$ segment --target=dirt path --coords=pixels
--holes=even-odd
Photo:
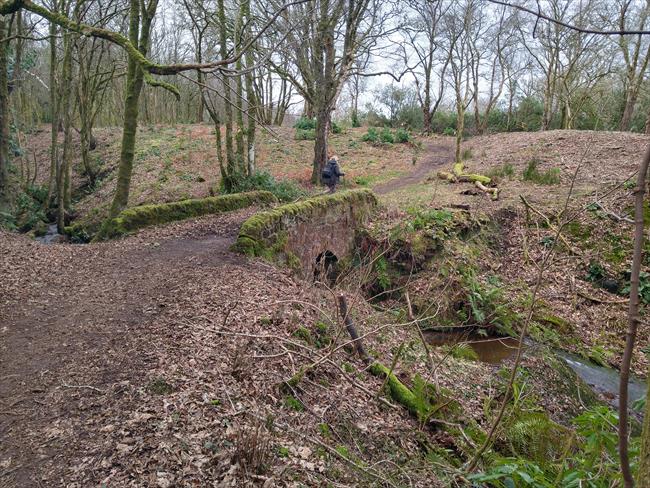
[[[429,142],[426,148],[423,160],[410,174],[402,177],[393,179],[377,185],[372,190],[381,195],[396,191],[404,187],[418,183],[426,177],[431,172],[451,165],[453,158],[453,147],[449,144],[439,141]]]
[[[228,251],[242,221],[252,210],[207,219],[187,232],[180,232],[172,226],[122,241],[88,246],[58,245],[45,246],[28,240],[23,236],[0,235],[0,264],[4,282],[0,287],[0,372],[0,485],[17,487],[66,485],[72,473],[95,453],[87,446],[102,446],[99,437],[108,433],[111,423],[104,420],[106,412],[110,418],[115,410],[137,411],[137,401],[128,385],[133,383],[140,388],[149,374],[157,365],[155,350],[165,337],[152,333],[151,326],[174,300],[175,290],[210,273],[217,282],[225,265],[247,266],[246,260]]]

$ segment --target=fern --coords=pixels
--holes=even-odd
[[[521,457],[531,460],[541,465],[556,462],[560,460],[566,447],[570,434],[568,429],[550,420],[545,413],[527,413],[521,414],[506,428],[505,437],[512,454]]]
[[[460,343],[455,345],[451,351],[451,354],[454,358],[475,361],[479,359],[479,357],[475,350],[467,343]]]

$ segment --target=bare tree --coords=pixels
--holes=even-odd
[[[462,2],[458,2],[454,9],[449,11],[445,18],[446,31],[450,41],[448,48],[450,55],[450,82],[454,90],[457,121],[456,130],[455,161],[461,163],[461,147],[465,125],[465,114],[472,97],[471,72],[473,62],[471,46],[472,38],[478,31],[475,17],[478,13],[477,0],[463,0]]]
[[[650,60],[650,40],[643,36],[619,36],[617,45],[622,55],[624,62],[623,84],[624,88],[624,103],[623,112],[619,128],[623,131],[629,130],[642,83]],[[627,30],[634,21],[636,26],[639,30],[645,29],[650,11],[650,1],[646,0],[644,6],[630,0],[617,0],[615,4],[617,12],[618,27],[622,30]]]
[[[444,79],[446,75],[452,53],[452,49],[444,49],[443,43],[449,40],[441,31],[442,27],[442,17],[451,6],[451,2],[437,1],[414,0],[408,3],[410,8],[405,20],[403,28],[405,39],[403,54],[405,64],[408,68],[409,53],[413,52],[417,59],[416,67],[409,69],[415,81],[419,101],[423,116],[423,133],[428,134],[432,133],[432,120],[442,101],[444,94],[445,83]],[[437,80],[437,87],[433,86]]]
[[[285,79],[291,82],[305,101],[307,116],[315,115],[316,121],[314,156],[311,181],[317,183],[328,156],[328,138],[331,122],[331,115],[345,82],[350,76],[356,59],[374,45],[383,29],[385,20],[381,13],[381,3],[377,0],[314,0],[306,4],[296,6],[285,14],[281,26],[288,42],[281,55],[292,66],[286,67],[272,60],[276,72]]]

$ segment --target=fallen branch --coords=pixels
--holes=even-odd
[[[60,386],[73,389],[89,389],[103,394],[104,390],[88,385],[71,385],[64,383]]]
[[[341,294],[338,298],[338,303],[341,316],[343,319],[347,330],[351,338],[357,353],[364,363],[369,364],[372,362],[365,349],[353,323],[349,314],[347,302],[345,296]]]
[[[448,181],[449,183],[464,182],[479,183],[483,185],[487,185],[492,181],[490,177],[479,174],[466,173],[465,168],[463,163],[455,163],[452,170],[452,173],[444,171],[439,171],[437,174],[438,178]]]
[[[501,190],[495,187],[493,188],[489,188],[484,185],[479,181],[475,181],[475,186],[481,190],[482,191],[491,195],[491,199],[494,201],[498,200],[500,191]]]
[[[581,297],[588,300],[596,303],[609,304],[621,304],[629,302],[629,298],[620,299],[616,300],[605,300],[597,298],[580,291],[577,291],[576,294]]]

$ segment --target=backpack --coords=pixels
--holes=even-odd
[[[328,179],[332,177],[331,167],[328,163],[323,169],[322,173],[321,175],[323,179]]]

